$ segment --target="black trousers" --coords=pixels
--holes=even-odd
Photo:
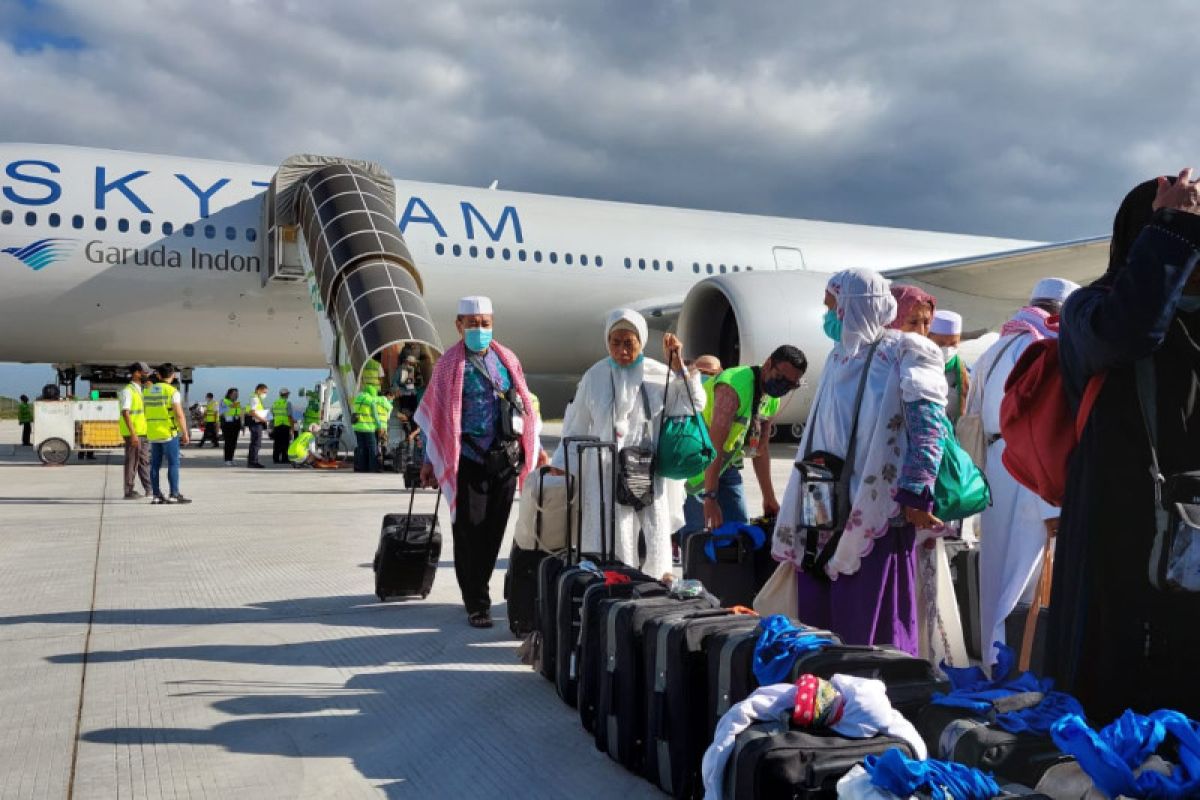
[[[22,446],[31,446],[31,431],[32,423],[28,422],[21,423],[22,429]]]
[[[210,422],[206,421],[203,426],[203,431],[201,440],[197,446],[201,449],[205,442],[211,442],[214,448],[219,447],[218,430],[217,421]]]
[[[233,461],[234,455],[241,430],[241,426],[240,422],[232,422],[224,421],[221,423],[224,448],[224,461]]]
[[[261,447],[263,431],[265,427],[265,423],[255,420],[248,424],[250,437],[247,464],[254,464],[259,463],[259,455]]]
[[[465,607],[468,613],[485,612],[491,608],[489,584],[497,559],[511,509],[517,481],[516,475],[509,471],[508,476],[499,478],[489,475],[483,465],[463,457],[459,463],[457,482],[456,513],[453,528],[453,553],[456,575]]]
[[[290,425],[281,425],[274,427],[272,431],[273,449],[273,455],[272,459],[274,463],[281,464],[289,463],[288,455],[288,451],[292,438],[292,429]]]

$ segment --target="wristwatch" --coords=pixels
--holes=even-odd
[[[701,491],[697,496],[703,500],[717,499],[717,493],[710,491]]]

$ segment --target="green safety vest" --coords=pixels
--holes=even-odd
[[[304,425],[318,424],[320,421],[321,410],[319,397],[313,396],[310,399],[304,413],[303,420]]]
[[[225,422],[236,422],[240,421],[243,414],[242,406],[240,401],[226,399],[223,402],[224,407],[223,418]]]
[[[18,404],[18,422],[23,424],[26,423],[31,423],[33,420],[33,406],[29,403],[23,403]]]
[[[295,440],[289,445],[288,452],[289,459],[296,461],[301,461],[307,458],[310,446],[315,437],[312,433],[305,431],[297,436]]]
[[[218,409],[217,402],[214,400],[206,402],[204,419],[206,423],[215,423],[218,418]]]
[[[254,413],[256,411],[266,411],[261,398],[261,397],[254,393],[248,405],[247,412],[252,422],[262,422]]]
[[[165,383],[156,383],[144,390],[144,416],[147,437],[152,442],[165,442],[174,438],[177,434],[176,421],[174,416],[173,399],[178,392],[173,385]]]
[[[272,404],[272,424],[277,427],[284,425],[291,426],[292,422],[289,411],[289,400],[281,396]]]
[[[141,387],[131,382],[125,388],[131,390],[131,406],[129,410],[129,415],[134,427],[134,432],[139,436],[145,436],[147,432],[147,423],[144,408],[143,394]],[[125,438],[131,435],[122,413],[119,423],[120,434]]]
[[[368,359],[363,367],[360,380],[363,386],[380,386],[383,373],[382,365],[376,359]]]
[[[706,401],[703,417],[706,425],[711,427],[716,385],[727,385],[736,391],[739,400],[739,406],[726,439],[722,446],[722,472],[742,457],[746,438],[755,415],[751,408],[755,391],[755,369],[751,366],[739,366],[725,370],[712,380],[705,383]],[[763,393],[759,405],[757,416],[763,419],[769,419],[778,413],[781,400]],[[704,473],[687,480],[687,490],[693,493],[702,489],[704,484]]]
[[[374,387],[368,386],[354,398],[353,406],[352,427],[355,432],[374,432],[378,430],[376,415],[376,401],[377,393]]]
[[[378,430],[387,431],[390,416],[393,410],[393,404],[386,396],[376,396],[375,403],[376,424]]]

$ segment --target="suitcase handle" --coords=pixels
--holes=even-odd
[[[602,559],[615,560],[615,502],[616,480],[616,443],[602,441],[596,436],[579,436],[563,438],[565,472],[567,485],[571,485],[570,456],[569,447],[574,443],[576,451],[576,465],[579,474],[575,508],[576,516],[576,526],[574,546],[570,534],[570,517],[572,509],[572,496],[568,493],[567,516],[568,530],[567,563],[573,564],[582,559],[583,511],[583,457],[586,450],[597,450],[597,478],[600,491],[600,555]],[[603,474],[603,451],[610,453],[612,465],[610,483],[606,498]]]
[[[414,485],[410,490],[410,502],[408,511],[405,520],[405,537],[410,532],[411,520],[414,505],[417,486]],[[436,521],[440,506],[440,502],[442,495],[440,483],[435,501],[435,508],[433,512],[434,519]],[[429,537],[426,559],[428,562],[428,556],[433,550],[434,537],[431,533]]]

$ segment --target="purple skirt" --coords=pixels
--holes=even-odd
[[[818,580],[801,571],[797,574],[799,619],[803,624],[835,632],[846,644],[863,645],[888,644],[914,655],[918,653],[915,529],[910,525],[891,530],[876,540],[873,549],[862,561],[859,571],[852,575],[840,575],[836,581]]]

